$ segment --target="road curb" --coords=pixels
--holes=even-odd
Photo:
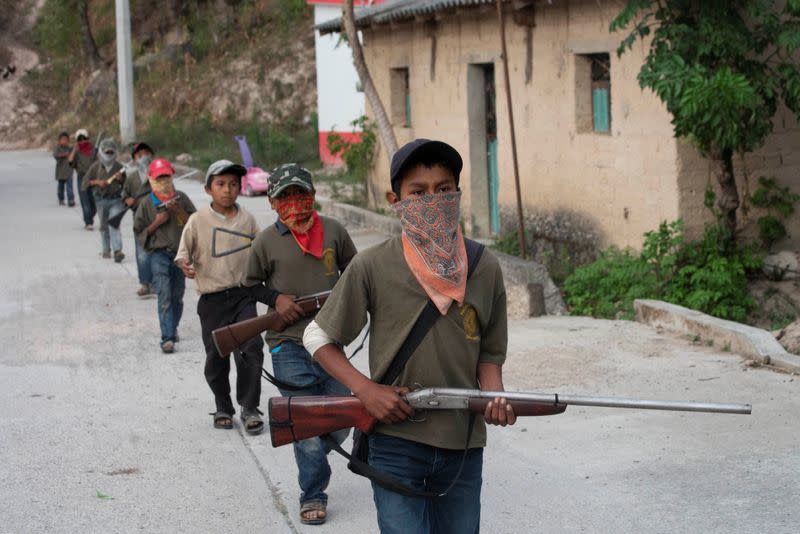
[[[800,357],[787,352],[773,336],[765,330],[735,322],[721,319],[677,305],[655,300],[638,299],[633,302],[638,322],[686,334],[697,335],[705,339],[713,340],[715,346],[736,353],[764,364],[768,364],[795,373],[800,373]]]
[[[566,308],[559,290],[550,277],[546,268],[537,262],[524,260],[493,250],[493,254],[498,258],[503,274],[506,291],[508,317],[514,319],[528,318],[531,314],[532,305],[531,300],[536,298],[532,292],[531,285],[541,284],[544,300],[544,308],[547,315],[562,315],[566,313]],[[399,221],[394,217],[379,214],[366,209],[318,197],[317,201],[324,213],[357,226],[368,227],[390,236],[399,235],[402,229]]]

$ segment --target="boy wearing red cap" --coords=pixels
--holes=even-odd
[[[134,218],[134,231],[145,251],[149,254],[153,280],[158,297],[158,312],[161,334],[161,348],[164,353],[174,353],[178,325],[182,316],[185,281],[182,271],[173,263],[179,247],[182,231],[190,215],[197,210],[186,194],[175,190],[172,180],[175,171],[166,159],[154,159],[148,169],[148,177],[151,193],[141,201]]]

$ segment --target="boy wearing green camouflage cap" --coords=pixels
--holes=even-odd
[[[298,297],[331,290],[356,253],[355,247],[345,228],[335,220],[320,216],[314,209],[315,193],[311,173],[297,164],[284,164],[272,171],[267,191],[271,207],[278,213],[278,220],[257,235],[253,242],[244,285],[260,289],[263,295],[260,299],[276,310],[290,326],[282,332],[267,331],[265,339],[269,345],[275,377],[281,382],[277,384],[282,395],[340,395],[349,393],[347,389],[329,375],[313,360],[302,344],[303,331],[314,315],[303,316],[302,309],[293,301]],[[299,473],[301,522],[305,524],[322,524],[326,518],[327,495],[324,491],[328,484],[331,472],[327,459],[329,447],[317,437],[293,444]],[[346,437],[346,431],[336,437],[341,441]]]

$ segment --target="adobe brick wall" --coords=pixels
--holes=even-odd
[[[609,23],[622,4],[585,0],[538,5],[532,36],[532,81],[525,83],[526,27],[515,24],[509,14],[506,25],[523,201],[527,213],[537,220],[565,220],[563,213],[579,213],[582,229],[589,221],[596,245],[640,246],[643,232],[654,229],[661,220],[683,216],[690,231],[701,229],[706,216],[701,204],[707,177],[707,163],[674,138],[668,112],[652,92],[641,90],[636,79],[646,51],[639,43],[621,58],[616,57],[615,49],[623,34],[608,34]],[[462,182],[465,222],[468,232],[473,231],[473,218],[486,199],[485,191],[472,190],[466,71],[470,63],[495,63],[501,208],[506,214],[515,210],[515,191],[498,26],[493,6],[443,13],[433,30],[428,23],[418,22],[376,27],[363,31],[365,56],[385,105],[390,108],[389,69],[409,67],[412,108],[412,128],[395,127],[399,145],[418,136],[442,139],[457,147],[466,161]],[[578,133],[576,121],[576,54],[609,52],[611,61],[611,134]],[[778,133],[765,149],[753,158],[752,172],[771,173],[799,185],[800,157],[789,153],[800,137],[795,123]],[[381,202],[388,185],[388,165],[385,151],[381,148],[370,179]],[[436,38],[435,72],[432,77],[432,36]],[[568,226],[555,233],[570,232]]]

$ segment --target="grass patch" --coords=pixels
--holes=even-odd
[[[181,153],[189,153],[193,158],[192,165],[203,169],[218,159],[229,159],[233,161],[241,161],[241,154],[233,135],[241,134],[246,136],[255,165],[269,171],[281,163],[295,162],[308,167],[319,167],[320,163],[316,145],[317,134],[315,121],[307,125],[263,125],[255,120],[245,123],[230,123],[222,126],[214,125],[208,117],[184,118],[167,120],[154,113],[141,129],[139,137],[153,145],[160,155],[171,158]]]

